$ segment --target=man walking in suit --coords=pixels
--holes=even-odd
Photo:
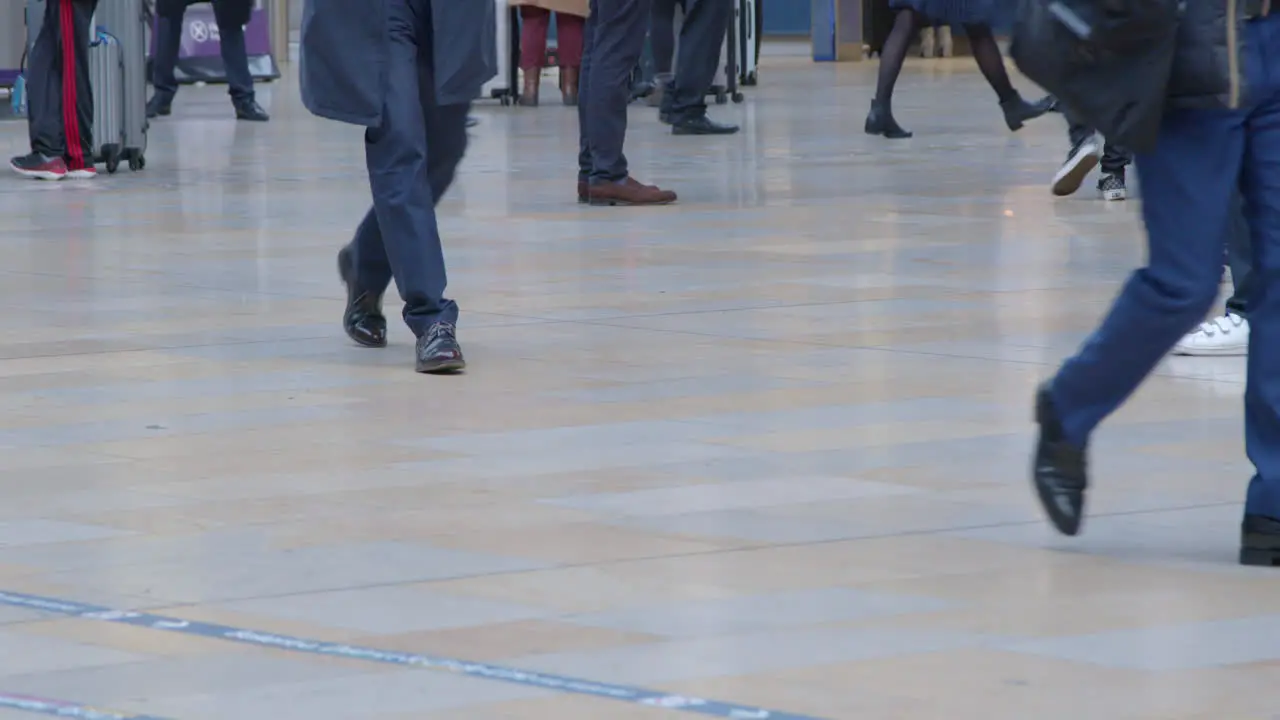
[[[25,177],[44,180],[87,179],[97,176],[94,164],[96,151],[93,139],[93,97],[89,79],[88,50],[91,40],[91,21],[99,0],[48,0],[39,32],[30,50],[26,79],[29,133],[31,153],[10,159],[11,169]]]
[[[435,207],[452,182],[466,147],[468,112],[482,85],[497,74],[495,4],[489,0],[362,0],[358,2],[307,0],[304,10],[300,74],[304,104],[315,115],[365,127],[365,151],[374,204],[359,225],[351,242],[338,253],[338,269],[348,293],[343,325],[350,339],[365,347],[384,347],[387,342],[382,296],[393,277],[404,301],[403,318],[416,337],[415,368],[422,373],[460,372],[466,365],[456,334],[458,305],[445,297],[446,271]]]
[[[586,23],[579,93],[580,148],[577,192],[579,202],[595,205],[665,205],[676,201],[676,193],[640,183],[631,176],[623,149],[627,125],[627,109],[631,97],[630,76],[642,52],[651,8],[651,0],[591,0],[589,16]]]
[[[250,70],[244,29],[252,17],[253,0],[211,0],[219,35],[220,48],[232,103],[237,117],[241,120],[262,122],[269,120],[269,116],[256,101],[253,78]],[[173,100],[178,90],[175,70],[181,46],[183,22],[187,7],[197,0],[157,0],[156,52],[153,61],[153,83],[155,90],[147,108],[147,117],[170,116]]]

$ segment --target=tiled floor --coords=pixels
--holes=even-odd
[[[860,133],[875,64],[833,66],[773,58],[745,105],[712,109],[747,129],[731,138],[670,138],[647,109],[635,108],[629,146],[637,176],[678,189],[683,203],[667,209],[586,209],[573,202],[574,113],[559,106],[517,110],[485,106],[458,189],[442,206],[454,292],[472,370],[458,379],[414,375],[408,334],[397,325],[387,351],[358,350],[343,338],[333,257],[368,203],[359,131],[309,118],[289,80],[263,92],[276,120],[265,127],[234,124],[220,88],[185,90],[172,117],[156,124],[146,172],[54,186],[0,179],[0,701],[0,719],[58,709],[14,696],[33,696],[176,720],[653,720],[678,717],[957,720],[1262,720],[1280,713],[1280,576],[1233,565],[1240,498],[1249,470],[1241,450],[1242,359],[1171,360],[1098,438],[1093,513],[1082,539],[1059,540],[1042,523],[1027,485],[1031,390],[1090,328],[1142,251],[1133,203],[1105,204],[1090,193],[1055,201],[1046,188],[1066,142],[1057,116],[1008,135],[990,91],[967,60],[910,65],[895,106],[917,138],[892,144]],[[20,151],[25,128],[2,124],[0,150]]]

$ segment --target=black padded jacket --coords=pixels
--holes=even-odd
[[[1242,31],[1245,0],[1184,0],[1182,21],[1179,25],[1175,56],[1167,91],[1168,104],[1172,107],[1220,107],[1235,108],[1247,101],[1241,67],[1243,42]]]

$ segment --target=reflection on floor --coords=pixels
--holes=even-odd
[[[1093,516],[1079,541],[1059,540],[1044,527],[1027,486],[1031,389],[1092,325],[1142,251],[1133,203],[1104,203],[1088,192],[1055,201],[1046,186],[1066,148],[1064,122],[1052,116],[1010,136],[991,93],[967,59],[911,64],[900,85],[896,111],[917,138],[893,143],[861,134],[875,64],[837,66],[773,59],[743,106],[712,107],[713,117],[745,124],[741,136],[673,139],[646,108],[635,108],[629,146],[636,176],[679,190],[683,203],[667,209],[592,209],[574,203],[574,111],[481,107],[464,176],[441,210],[470,374],[454,379],[414,375],[408,334],[397,324],[388,350],[358,350],[343,338],[333,256],[367,206],[360,131],[309,118],[291,80],[263,91],[274,122],[237,126],[221,88],[189,89],[154,131],[146,171],[47,186],[0,177],[0,409],[0,592],[0,690],[182,720],[496,720],[727,717],[756,706],[827,720],[1265,718],[1274,715],[1280,674],[1280,585],[1275,574],[1235,568],[1236,525],[1248,467],[1241,454],[1241,359],[1188,359],[1166,366],[1098,438]],[[469,660],[668,694],[657,698],[475,666],[429,669],[316,654],[319,642]],[[2,124],[0,150],[23,150],[24,127]],[[225,626],[261,631],[228,643]],[[105,608],[153,614],[82,616]],[[279,648],[280,634],[314,642]]]

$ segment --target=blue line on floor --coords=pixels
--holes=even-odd
[[[132,715],[92,707],[76,703],[0,692],[0,709],[7,709],[56,717],[84,720],[165,720],[154,716]]]
[[[731,720],[823,720],[816,717],[668,693],[661,691],[617,685],[457,659],[429,656],[299,638],[280,634],[96,606],[55,598],[0,591],[0,605],[45,612],[62,616],[116,623],[285,651],[391,665],[428,669],[492,681],[537,688],[548,691],[587,696]],[[121,720],[153,720],[125,717]],[[69,714],[67,717],[95,717]]]

